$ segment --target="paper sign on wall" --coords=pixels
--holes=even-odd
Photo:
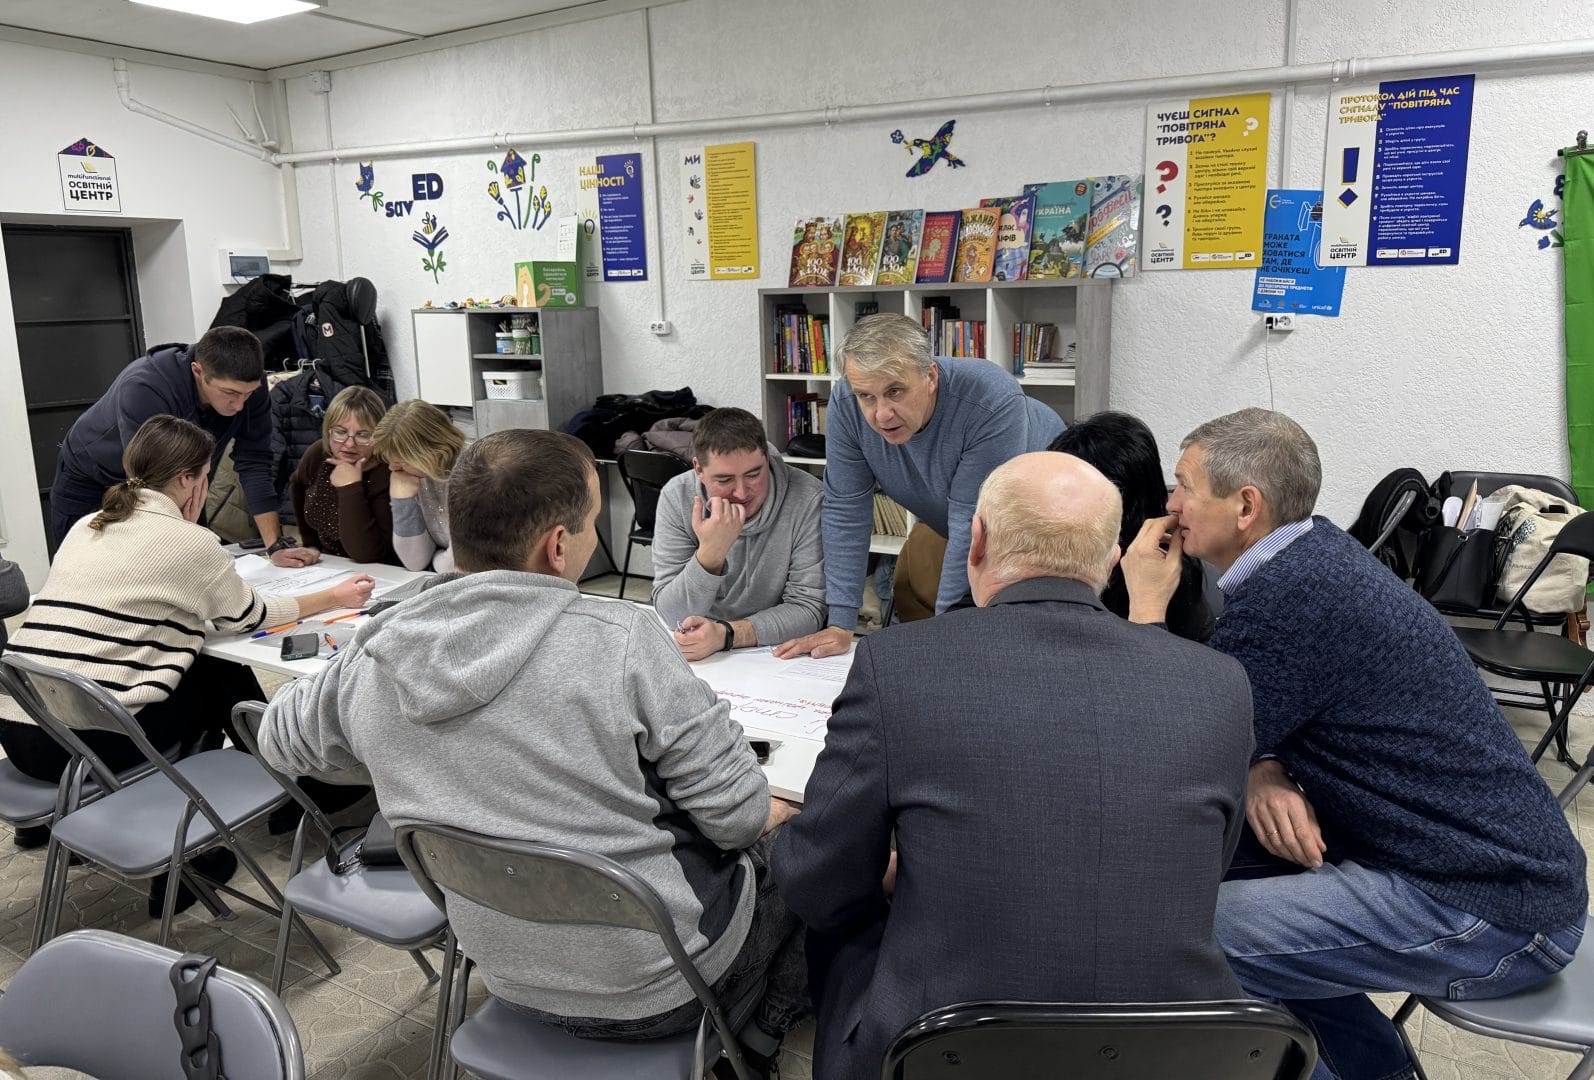
[[[58,162],[64,210],[71,213],[118,214],[122,212],[114,157],[95,143],[84,137],[58,153]]]
[[[582,187],[590,185],[596,190],[602,253],[602,272],[604,281],[639,281],[647,279],[647,262],[641,153],[598,156],[591,173],[583,166]]]
[[[1468,75],[1387,82],[1337,91],[1330,96],[1324,175],[1326,244],[1321,256],[1324,265],[1347,266],[1457,264],[1469,148],[1474,76]]]
[[[1195,99],[1153,105],[1148,111],[1145,167],[1144,266],[1148,269],[1244,268],[1260,265],[1262,221],[1266,192],[1271,94],[1263,93]]]
[[[1345,273],[1344,267],[1322,267],[1316,264],[1322,236],[1323,192],[1315,190],[1286,189],[1269,191],[1264,224],[1262,263],[1256,273],[1251,310],[1336,316],[1340,313]]]
[[[700,147],[681,154],[681,190],[682,238],[687,267],[687,279],[697,281],[758,278],[759,274],[755,153],[753,142]]]

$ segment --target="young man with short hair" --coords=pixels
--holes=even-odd
[[[767,873],[768,834],[796,811],[775,798],[730,707],[692,674],[652,611],[584,595],[575,586],[596,545],[600,496],[593,456],[581,442],[563,433],[517,429],[484,436],[462,453],[451,474],[447,501],[456,572],[435,577],[424,591],[363,624],[324,671],[281,692],[265,714],[259,743],[264,760],[288,773],[367,766],[383,811],[393,824],[440,823],[500,837],[531,839],[605,854],[636,872],[659,893],[703,978],[729,999],[766,976],[769,988],[743,1040],[753,1055],[772,1058],[781,1037],[806,1012],[805,973],[796,921],[780,902]],[[645,1039],[695,1027],[702,1010],[658,939],[619,928],[530,924],[455,895],[448,898],[449,923],[496,997],[542,1020],[591,1037]]]
[[[693,470],[671,479],[661,491],[655,524],[653,602],[660,616],[675,629],[675,641],[689,661],[734,648],[775,644],[816,631],[823,625],[825,606],[820,534],[821,484],[814,476],[787,464],[768,445],[762,424],[746,410],[722,407],[703,417],[693,433]]]
[[[1298,424],[1282,414],[1252,407],[1203,424],[1185,438],[1167,518],[1149,519],[1123,559],[1132,621],[1160,623],[1179,578],[1179,555],[1186,551],[1219,567],[1226,603],[1209,644],[1245,666],[1254,699],[1256,750],[1249,772],[1246,815],[1259,850],[1245,860],[1246,879],[1232,872],[1219,894],[1216,932],[1244,989],[1253,996],[1281,1000],[1314,1030],[1321,1054],[1315,1080],[1384,1080],[1411,1075],[1412,1064],[1391,1024],[1364,993],[1396,991],[1459,999],[1497,998],[1530,988],[1565,966],[1581,940],[1588,902],[1584,855],[1563,814],[1450,627],[1432,606],[1329,520],[1311,515],[1322,479],[1317,446]]]
[[[311,561],[293,556],[296,542],[283,536],[278,517],[270,448],[272,425],[268,395],[264,387],[263,350],[253,332],[237,327],[213,327],[194,346],[160,345],[124,368],[103,396],[75,421],[62,442],[50,497],[51,534],[58,544],[78,518],[98,510],[106,489],[124,480],[122,455],[126,445],[147,418],[163,413],[191,420],[215,437],[212,475],[229,441],[233,444],[232,455],[250,512],[275,561],[290,565]]]

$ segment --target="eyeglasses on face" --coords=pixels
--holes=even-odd
[[[341,443],[351,441],[356,445],[362,447],[368,447],[373,440],[374,432],[367,430],[363,430],[351,432],[341,427],[334,427],[329,433],[331,441]]]

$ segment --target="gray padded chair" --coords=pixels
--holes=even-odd
[[[969,1002],[933,1010],[906,1027],[889,1046],[881,1072],[882,1080],[1007,1080],[1018,1077],[1065,1077],[1076,1080],[1307,1080],[1316,1062],[1316,1044],[1308,1030],[1284,1009],[1260,1002],[1243,1000],[1144,1004]]]
[[[454,1023],[446,1051],[454,1062],[484,1080],[636,1080],[641,1077],[696,1080],[704,1075],[706,1065],[723,1052],[740,1080],[750,1076],[741,1048],[734,1035],[750,1018],[763,990],[745,994],[728,1016],[680,942],[667,909],[654,890],[633,872],[600,855],[526,841],[505,840],[440,825],[403,825],[394,830],[400,854],[432,901],[442,909],[445,889],[503,913],[535,923],[576,923],[638,930],[657,935],[705,1010],[697,1029],[674,1037],[634,1042],[581,1039],[536,1021],[492,998],[462,1023],[470,960],[461,965],[460,987],[453,989],[457,947],[445,953],[433,1076],[441,1072],[446,1019]],[[455,1001],[453,1017],[446,1012],[451,994]]]
[[[0,998],[0,1043],[25,1066],[53,1066],[118,1080],[167,1080],[182,1076],[182,1040],[174,1023],[176,1000],[170,972],[181,953],[101,930],[78,930],[51,940],[24,963]],[[204,987],[226,1080],[304,1080],[306,1073],[301,1044],[293,1021],[280,1001],[255,980],[218,966]]]
[[[1404,1023],[1419,1003],[1432,1015],[1463,1029],[1484,1036],[1583,1055],[1569,1075],[1567,1080],[1591,1080],[1594,1076],[1594,950],[1581,949],[1567,967],[1534,989],[1494,1000],[1461,1001],[1415,996],[1408,997],[1392,1019],[1414,1063],[1419,1061],[1405,1032]],[[1419,1062],[1415,1070],[1419,1080],[1428,1080]]]
[[[443,944],[448,922],[403,865],[368,867],[349,859],[344,873],[335,874],[323,857],[304,865],[307,830],[313,827],[327,846],[334,843],[334,828],[322,810],[287,776],[267,765],[259,755],[255,736],[266,706],[258,702],[244,702],[233,710],[234,730],[244,745],[305,811],[295,836],[283,902],[271,981],[273,993],[281,993],[293,913],[300,913],[345,928],[389,946],[408,951],[430,983],[439,978],[420,949]]]
[[[154,748],[136,721],[108,692],[90,679],[9,653],[0,657],[25,692],[16,699],[35,721],[82,758],[108,793],[94,803],[69,810],[54,823],[46,856],[45,877],[36,914],[34,950],[55,934],[64,898],[71,853],[129,880],[147,879],[176,868],[212,911],[226,912],[216,896],[215,889],[277,917],[283,900],[274,883],[238,840],[236,830],[286,802],[289,796],[250,754],[231,749],[207,750],[172,764]],[[142,779],[123,785],[75,735],[73,729],[105,730],[124,735],[134,743],[154,770]],[[186,866],[190,858],[217,846],[229,848],[260,885],[270,904],[221,883],[207,882]],[[163,946],[169,938],[178,890],[167,888],[158,941]],[[299,925],[322,960],[335,972],[338,966],[301,919]]]

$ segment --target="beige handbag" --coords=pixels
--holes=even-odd
[[[1564,500],[1535,489],[1513,486],[1496,492],[1493,497],[1507,496],[1496,531],[1504,546],[1504,556],[1497,587],[1497,597],[1504,604],[1511,600],[1549,550],[1562,528],[1583,511]],[[1588,559],[1565,553],[1557,555],[1524,598],[1524,606],[1535,614],[1556,614],[1582,610],[1585,604],[1590,568]]]

